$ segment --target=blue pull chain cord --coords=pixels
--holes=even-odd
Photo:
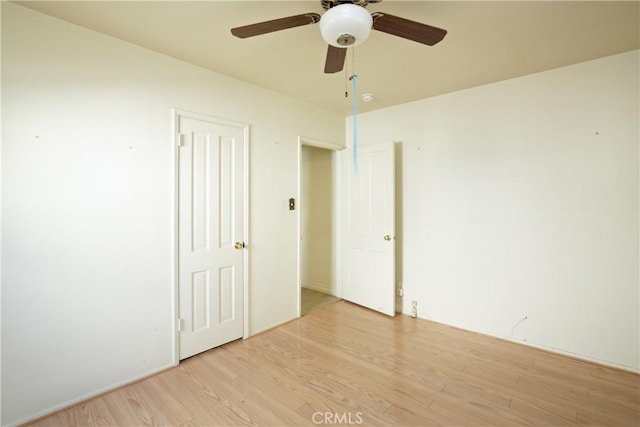
[[[353,85],[353,155],[354,169],[357,174],[358,172],[358,147],[357,136],[358,132],[357,119],[357,87],[356,83],[357,75],[353,74],[351,78]]]

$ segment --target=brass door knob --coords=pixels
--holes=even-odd
[[[234,246],[236,250],[237,249],[241,249],[245,248],[245,243],[243,242],[236,242]]]
[[[389,235],[385,235],[384,238],[384,240],[389,241],[391,240],[391,236]]]

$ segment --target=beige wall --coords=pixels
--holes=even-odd
[[[297,317],[299,284],[296,271],[298,214],[288,210],[288,199],[297,195],[299,135],[340,144],[344,139],[344,119],[339,115],[40,14],[8,2],[2,2],[2,267],[2,424],[20,422],[174,364],[174,208],[175,149],[172,125],[172,108],[201,113],[250,125],[250,284],[250,330],[253,334]]]
[[[404,284],[403,312],[410,312],[410,300],[417,300],[419,316],[481,332],[630,369],[640,371],[639,218],[639,51],[635,51],[359,115],[359,144],[399,140],[401,188],[396,188],[402,204],[398,211],[401,230],[397,243],[402,255],[399,280]],[[351,119],[347,117],[347,139],[351,138]]]
[[[336,294],[334,248],[335,223],[334,214],[334,178],[335,170],[334,161],[335,153],[329,150],[303,145],[302,149],[301,200],[301,286],[329,294]]]

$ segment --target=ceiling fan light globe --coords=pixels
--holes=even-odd
[[[321,33],[324,40],[332,46],[344,48],[350,46],[356,46],[364,42],[370,34],[373,22],[371,15],[367,10],[360,6],[353,4],[343,4],[333,7],[323,14],[319,23]]]

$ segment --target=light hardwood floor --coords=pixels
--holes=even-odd
[[[175,368],[60,412],[33,424],[38,426],[141,425],[195,426],[200,425],[253,425],[276,426],[330,425],[337,424],[395,426],[503,426],[518,425],[557,426],[571,424],[607,426],[639,426],[640,377],[635,374],[582,361],[434,323],[404,316],[387,317],[342,301],[321,308],[304,317],[243,341],[237,341],[186,360]]]
[[[301,315],[306,315],[315,310],[325,305],[329,304],[334,303],[340,300],[338,297],[306,288],[302,287],[301,290]]]

